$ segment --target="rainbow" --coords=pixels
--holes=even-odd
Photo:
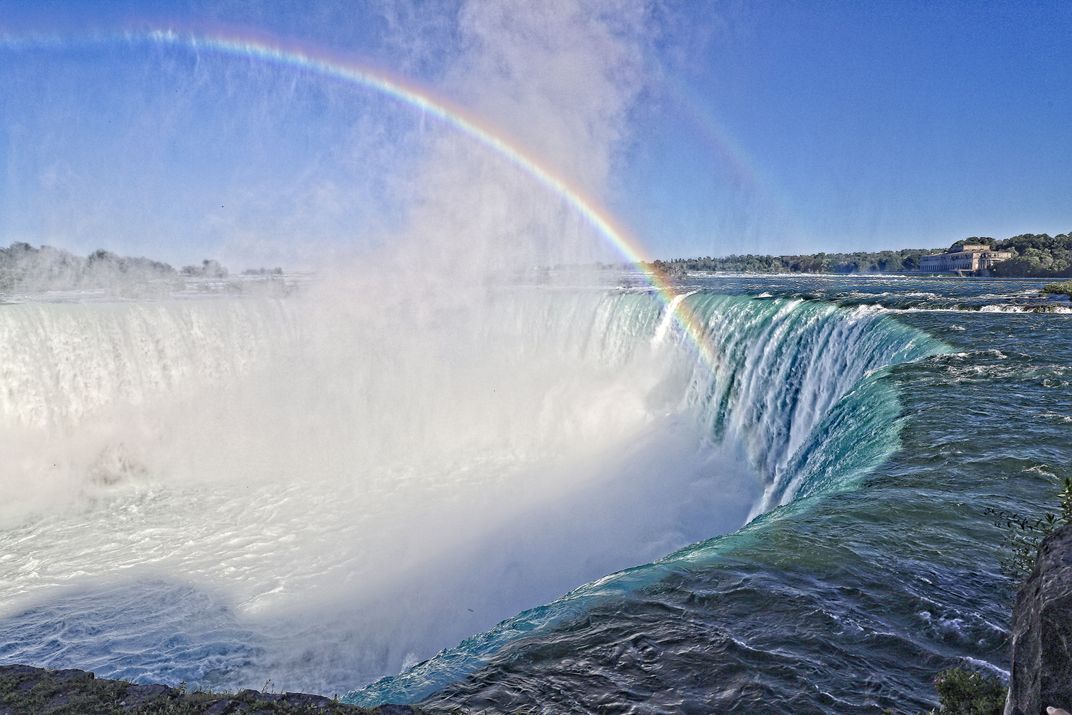
[[[260,34],[231,32],[227,33],[177,31],[173,29],[151,29],[126,32],[120,35],[72,39],[41,35],[19,36],[0,35],[0,48],[19,50],[46,47],[60,47],[73,43],[101,44],[125,41],[129,43],[145,42],[156,45],[181,47],[196,51],[203,50],[286,66],[349,83],[377,92],[426,113],[483,145],[557,195],[630,262],[638,266],[706,362],[710,364],[714,357],[708,342],[703,337],[703,323],[664,276],[650,267],[651,259],[641,244],[624,229],[596,199],[586,195],[582,189],[559,174],[503,132],[475,114],[426,88],[383,69],[337,57],[320,49],[303,46]]]
[[[713,156],[717,158],[729,168],[736,180],[757,191],[762,191],[767,188],[766,182],[753,157],[706,105],[698,99],[699,92],[683,79],[669,76],[664,84],[677,109],[698,131],[701,139]]]

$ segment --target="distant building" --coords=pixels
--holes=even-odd
[[[922,273],[951,273],[981,275],[988,275],[995,264],[1013,257],[1015,253],[1011,251],[998,251],[985,244],[964,244],[960,250],[923,256],[919,260],[919,268]]]

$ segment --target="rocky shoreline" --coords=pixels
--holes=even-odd
[[[87,715],[91,714],[192,715],[276,714],[297,715],[312,713],[323,715],[421,715],[426,712],[409,706],[384,705],[369,709],[345,704],[331,698],[303,693],[272,693],[245,689],[235,693],[190,692],[185,689],[156,684],[141,685],[119,680],[97,678],[93,673],[76,669],[52,670],[22,665],[0,666],[0,715]]]
[[[1011,674],[1005,715],[1034,715],[1052,707],[1064,712],[1072,708],[1072,525],[1065,525],[1048,535],[1041,543],[1036,564],[1017,596],[1011,632],[1012,640]]]

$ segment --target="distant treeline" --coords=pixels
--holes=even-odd
[[[103,250],[98,250],[83,258],[63,250],[47,246],[36,248],[27,243],[17,242],[6,248],[0,248],[0,291],[27,291],[90,288],[106,288],[117,284],[142,282],[179,277],[225,278],[229,275],[228,269],[215,260],[206,259],[199,265],[189,265],[177,270],[169,264],[141,257],[125,257]],[[269,269],[261,268],[242,272],[253,275],[277,275],[283,273],[280,268]]]
[[[670,274],[680,274],[691,271],[746,273],[898,273],[919,271],[919,256],[942,252],[944,249],[903,249],[876,252],[820,253],[808,255],[735,255],[719,258],[710,257],[673,259],[666,261],[656,261],[652,264],[655,269]],[[989,237],[971,237],[956,242],[948,250],[959,250],[965,244],[986,244],[997,250],[1013,251],[1017,256],[996,265],[994,274],[1002,276],[1055,277],[1072,275],[1072,232],[1053,236],[1046,234],[1024,234],[1000,240]]]

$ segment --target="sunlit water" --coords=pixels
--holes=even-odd
[[[0,571],[0,660],[90,668],[103,675],[221,687],[262,686],[344,693],[357,702],[424,701],[443,706],[631,711],[750,709],[839,712],[926,706],[934,673],[953,663],[1005,668],[1009,585],[997,571],[998,532],[983,511],[989,506],[1026,512],[1049,500],[1072,454],[1072,331],[1066,303],[1037,297],[1040,282],[860,278],[691,278],[682,284],[716,358],[708,364],[654,296],[639,290],[502,290],[470,330],[446,317],[409,327],[390,316],[312,309],[305,296],[70,303],[32,301],[0,306],[2,436],[14,458],[4,466]]]

